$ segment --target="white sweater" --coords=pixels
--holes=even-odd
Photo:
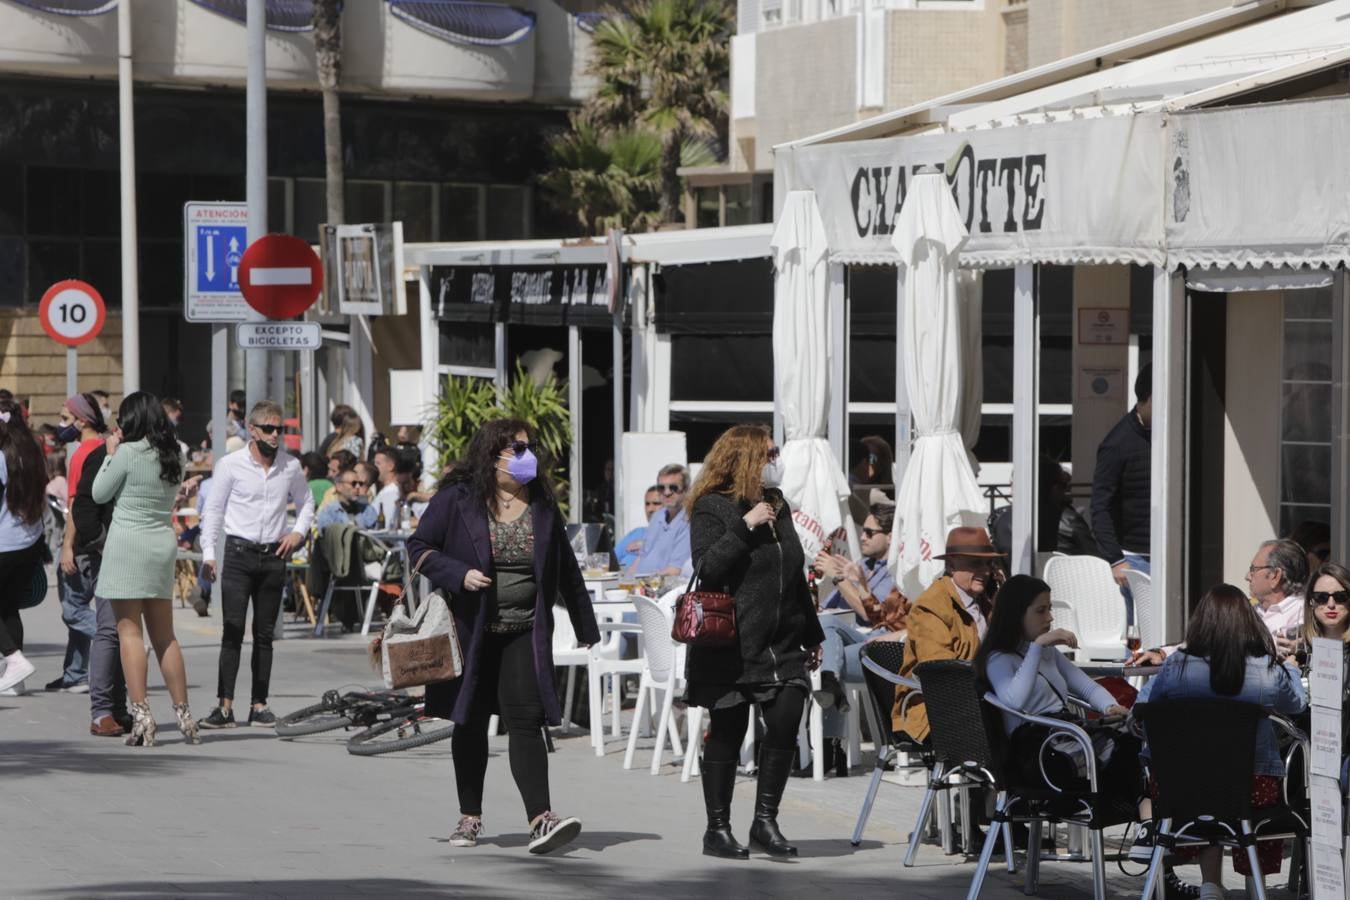
[[[1019,653],[998,651],[991,654],[987,664],[987,675],[999,700],[1010,707],[1034,715],[1044,715],[1064,710],[1066,697],[1072,696],[1086,703],[1099,713],[1117,702],[1112,695],[1088,676],[1063,654],[1053,648],[1047,649],[1036,643],[1023,643]],[[1004,712],[1005,730],[1010,733],[1023,722]]]

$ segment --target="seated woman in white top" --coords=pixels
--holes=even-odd
[[[1052,628],[1050,588],[1044,581],[1025,575],[1011,577],[996,596],[988,629],[975,659],[976,672],[1005,705],[1037,716],[1070,717],[1069,697],[1106,716],[1123,716],[1129,714],[1114,698],[1054,647],[1077,647],[1077,639],[1069,630]],[[1127,732],[1112,730],[1095,734],[1099,793],[1131,811],[1142,793],[1139,741]],[[1005,712],[1004,725],[1010,737],[1009,758],[1028,784],[1042,782],[1040,751],[1047,733],[1046,727],[1027,723]],[[1046,761],[1045,770],[1056,787],[1085,789],[1081,767],[1075,764],[1071,754],[1054,752]]]

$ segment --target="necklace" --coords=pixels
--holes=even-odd
[[[499,504],[509,505],[514,502],[523,502],[523,495],[526,489],[523,485],[517,491],[510,491],[504,490],[499,486],[497,489],[497,497]]]

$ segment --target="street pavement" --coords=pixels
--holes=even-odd
[[[594,756],[584,730],[558,736],[550,764],[554,807],[582,818],[586,829],[566,851],[542,857],[527,854],[525,817],[507,765],[505,736],[493,738],[486,790],[484,836],[476,849],[450,848],[446,839],[458,816],[448,742],[374,758],[350,756],[339,733],[285,741],[258,727],[204,733],[204,744],[188,747],[179,736],[157,668],[151,665],[151,703],[160,724],[160,746],[139,749],[87,734],[88,696],[41,692],[41,685],[59,674],[65,637],[53,597],[24,614],[28,654],[38,667],[27,696],[0,698],[0,770],[5,785],[0,842],[0,898],[448,897],[496,900],[657,896],[665,898],[856,898],[890,896],[945,898],[964,896],[975,864],[922,845],[914,869],[900,865],[922,791],[883,782],[861,847],[848,842],[869,779],[870,761],[847,778],[790,781],[779,820],[802,854],[796,861],[720,861],[700,855],[704,811],[698,781],[682,784],[669,756],[659,776],[649,775],[651,741],[641,743],[634,770],[622,770],[623,744],[610,739],[604,758]],[[279,715],[314,701],[327,688],[376,684],[358,636],[312,640],[303,626],[291,623],[275,651],[271,704]],[[216,679],[219,617],[198,618],[191,609],[175,609],[177,632],[184,648],[194,715],[209,713]],[[1085,863],[1043,863],[1041,898],[1090,897],[1091,872]],[[1023,879],[995,866],[985,884],[984,898],[1019,898]],[[753,779],[741,778],[733,808],[734,831],[745,841],[753,800]],[[1111,897],[1138,897],[1143,879],[1124,876],[1111,860],[1107,873]],[[247,697],[248,646],[238,684]],[[1240,896],[1241,880],[1229,873],[1230,896]],[[1111,853],[1121,844],[1118,830],[1107,837]]]

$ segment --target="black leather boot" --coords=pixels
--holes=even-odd
[[[755,811],[749,837],[751,846],[762,850],[772,856],[785,857],[797,857],[797,848],[789,843],[780,830],[776,820],[782,794],[791,771],[795,750],[780,750],[764,747],[760,753]]]
[[[703,854],[728,859],[747,859],[749,851],[735,839],[730,826],[730,809],[737,765],[736,761],[720,762],[706,762],[702,764],[701,774],[707,819],[707,827],[703,840]]]

